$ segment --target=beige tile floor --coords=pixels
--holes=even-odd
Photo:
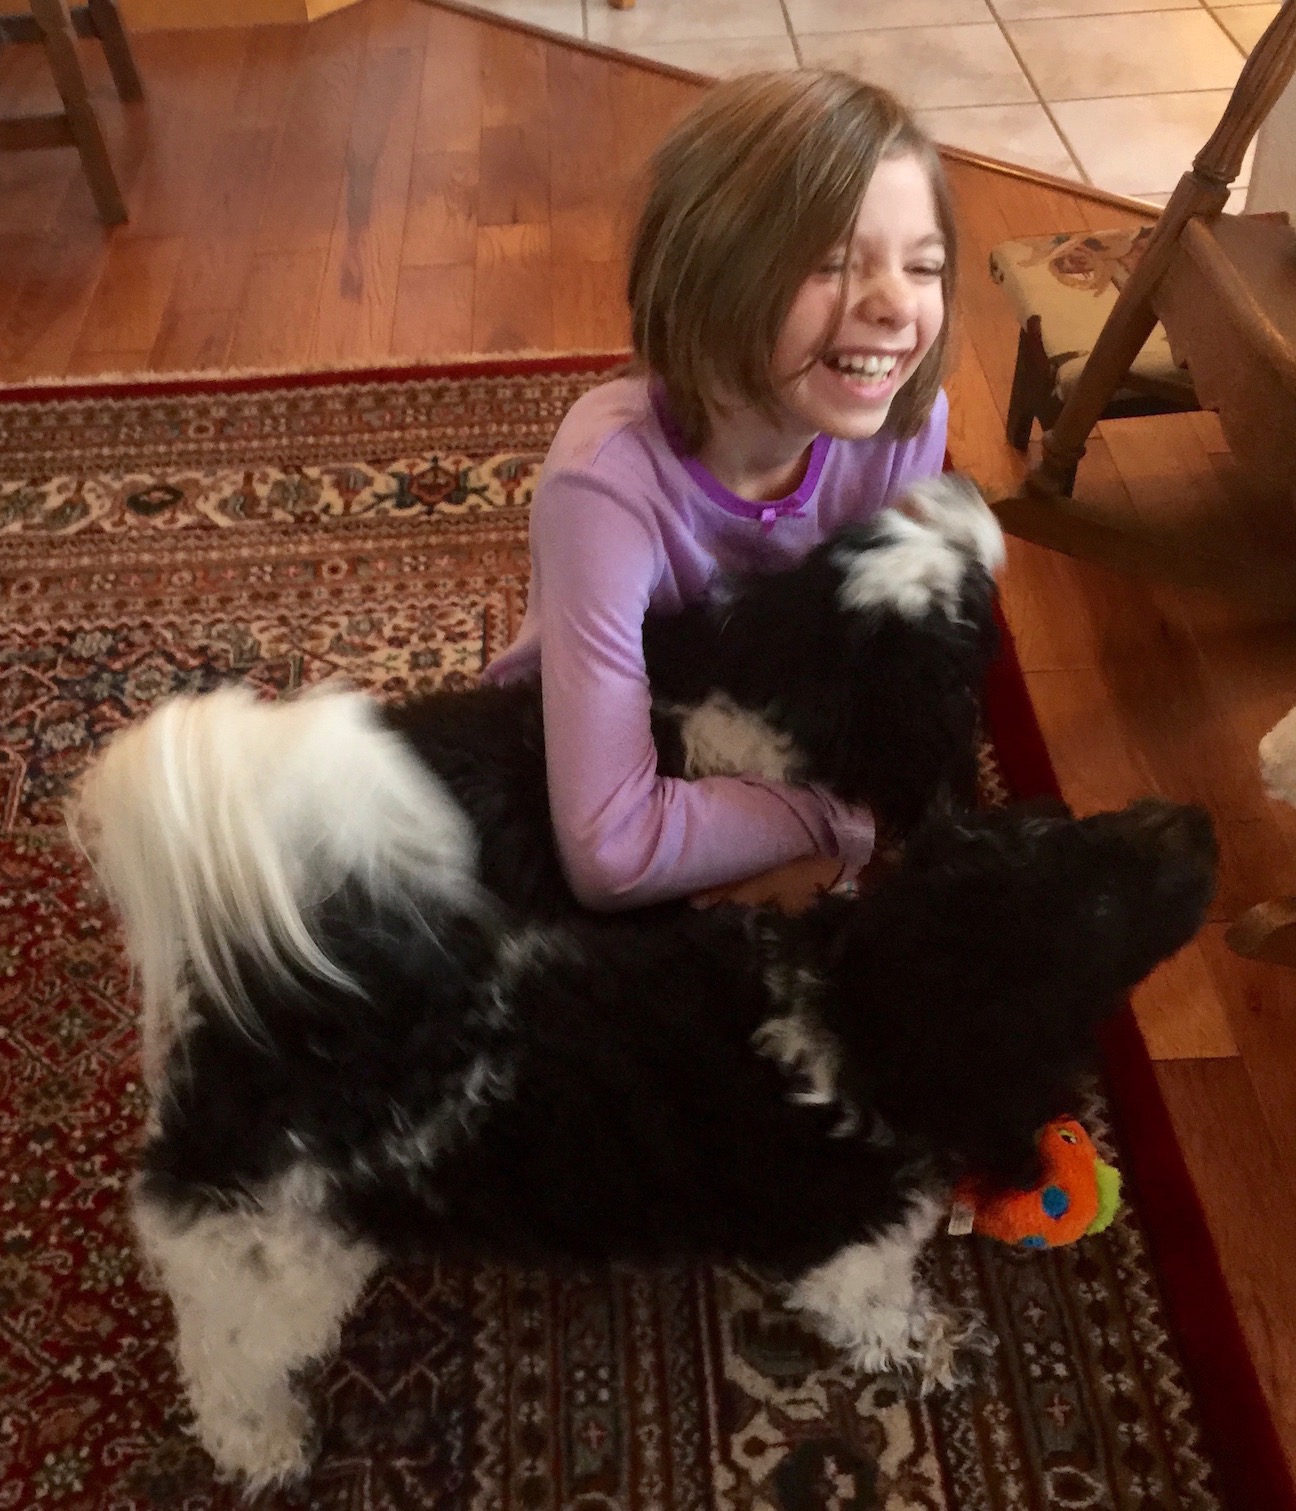
[[[628,11],[612,10],[604,0],[469,0],[475,8],[713,76],[752,68],[834,64],[893,88],[911,105],[939,141],[1162,204],[1218,119],[1247,52],[1280,5],[1208,0],[640,0]],[[1249,157],[1237,184],[1236,201],[1247,184]]]

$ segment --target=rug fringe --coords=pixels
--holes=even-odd
[[[144,387],[172,384],[210,384],[281,379],[287,381],[322,375],[361,378],[368,374],[406,375],[413,376],[435,374],[445,369],[506,367],[514,363],[605,361],[611,359],[628,360],[630,354],[624,346],[604,349],[549,350],[530,348],[515,351],[438,356],[435,360],[400,360],[330,363],[276,367],[230,367],[158,371],[138,370],[133,372],[111,371],[95,374],[37,376],[0,385],[0,401],[8,397],[30,397],[34,391],[71,390],[109,385]]]

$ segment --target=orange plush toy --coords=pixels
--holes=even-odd
[[[1085,1235],[1102,1231],[1113,1221],[1120,1201],[1120,1174],[1101,1160],[1086,1130],[1073,1119],[1052,1121],[1041,1131],[1038,1144],[1045,1171],[1040,1184],[1030,1191],[994,1190],[974,1178],[962,1181],[956,1189],[949,1227],[951,1233],[977,1232],[1023,1249],[1045,1249],[1068,1244]]]

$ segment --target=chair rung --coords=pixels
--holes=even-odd
[[[0,151],[37,149],[68,145],[74,143],[74,137],[67,117],[62,114],[49,114],[9,120],[0,120]]]
[[[42,41],[42,34],[36,20],[31,15],[0,15],[0,42],[27,43]],[[69,16],[75,33],[80,37],[92,39],[97,37],[98,33],[88,6],[69,7]]]

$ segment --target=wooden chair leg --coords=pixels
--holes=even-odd
[[[1151,284],[1145,288],[1136,287],[1139,268],[1123,289],[1053,426],[1044,433],[1042,458],[1031,479],[1047,491],[1070,491],[1066,479],[1073,481],[1086,440],[1154,328],[1156,320],[1150,300]]]
[[[74,41],[72,26],[65,0],[31,0],[32,14],[41,30],[49,65],[101,219],[108,224],[119,224],[127,219],[127,212],[99,124],[89,97]]]
[[[1036,414],[1034,401],[1036,385],[1032,356],[1034,351],[1027,332],[1024,328],[1020,335],[1005,427],[1006,438],[1015,449],[1025,452],[1028,448]]]
[[[95,32],[101,42],[120,98],[128,103],[143,100],[143,89],[135,64],[127,35],[123,27],[115,0],[88,0],[88,8]]]

